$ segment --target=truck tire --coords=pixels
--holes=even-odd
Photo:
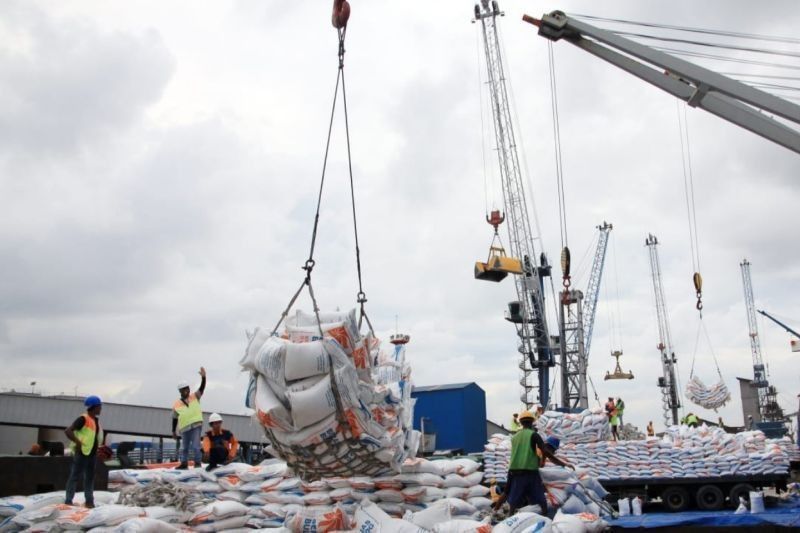
[[[722,490],[717,485],[701,485],[696,494],[696,504],[699,509],[708,511],[715,510],[719,510],[723,508],[725,503],[725,496]]]
[[[729,492],[730,506],[733,508],[737,508],[739,504],[739,500],[740,496],[744,498],[749,503],[749,492],[756,490],[753,486],[747,483],[740,483],[733,486]]]
[[[684,488],[680,486],[668,486],[661,494],[661,500],[669,512],[681,512],[686,510],[690,504],[690,499],[688,491]]]

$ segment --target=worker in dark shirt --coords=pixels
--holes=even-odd
[[[209,422],[211,426],[211,430],[207,431],[202,444],[205,460],[209,463],[205,470],[210,471],[220,465],[228,464],[235,458],[238,452],[239,444],[232,432],[222,427],[223,418],[217,413],[212,413],[209,417]]]
[[[65,431],[67,438],[72,442],[73,454],[73,462],[69,478],[66,485],[65,504],[72,505],[78,479],[83,475],[85,502],[87,508],[94,508],[94,473],[98,447],[104,443],[104,436],[99,421],[102,405],[100,398],[96,396],[89,396],[84,401],[87,411],[75,420]]]
[[[201,435],[203,422],[202,411],[199,400],[203,395],[206,383],[206,370],[201,366],[199,373],[201,377],[201,383],[196,393],[191,393],[189,384],[185,381],[178,384],[180,398],[173,403],[172,435],[177,439],[179,431],[181,436],[180,463],[177,469],[188,469],[189,452],[191,451],[195,462],[195,467],[200,467],[202,459],[201,444]]]
[[[548,508],[544,488],[539,471],[540,463],[537,453],[539,450],[543,457],[560,466],[574,468],[570,463],[558,458],[551,452],[552,448],[544,443],[541,437],[533,427],[534,416],[530,411],[525,411],[518,416],[522,427],[512,438],[512,449],[508,475],[507,498],[512,516],[518,509],[526,505],[539,505],[543,515],[547,513]]]

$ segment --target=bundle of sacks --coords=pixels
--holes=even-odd
[[[685,393],[686,397],[692,402],[706,409],[715,410],[725,405],[731,398],[730,392],[724,382],[721,380],[716,384],[708,388],[697,376],[693,376],[687,383]]]
[[[584,444],[563,445],[558,452],[577,466],[585,469],[600,479],[669,477],[686,478],[714,476],[788,473],[791,458],[797,454],[797,446],[787,437],[779,439],[767,439],[761,431],[749,431],[731,435],[718,428],[709,428],[704,425],[698,428],[676,426],[669,428],[662,439],[653,437],[637,441],[607,441]]]
[[[601,408],[586,410],[573,414],[553,411],[548,411],[542,414],[536,423],[537,430],[543,434],[557,436],[562,444],[571,443],[582,443],[595,442],[610,439],[610,429],[607,416]]]
[[[271,336],[267,330],[257,329],[251,336],[240,366],[251,373],[246,405],[254,410],[271,443],[271,453],[287,461],[301,478],[372,476],[398,471],[404,459],[415,456],[422,434],[412,429],[414,401],[411,397],[410,365],[406,362],[404,344],[381,350],[381,342],[370,334],[362,336],[357,325],[355,310],[345,313],[308,314],[298,311],[287,319],[285,330],[281,336]]]
[[[324,478],[313,481],[302,481],[283,461],[272,459],[255,466],[234,462],[207,473],[204,469],[179,470],[167,469],[135,470],[114,470],[109,473],[110,484],[119,489],[119,493],[95,492],[97,509],[91,512],[77,507],[59,505],[64,501],[64,491],[42,495],[0,499],[0,517],[7,517],[0,531],[25,529],[36,523],[37,531],[55,530],[57,519],[64,523],[71,520],[69,529],[87,529],[95,527],[121,527],[127,520],[147,518],[200,531],[214,531],[244,527],[261,528],[286,526],[295,531],[326,531],[323,522],[336,529],[349,529],[360,505],[365,501],[393,519],[416,517],[418,522],[426,524],[443,513],[452,518],[473,520],[488,513],[491,505],[488,488],[480,484],[482,473],[476,460],[466,459],[429,461],[421,458],[405,460],[400,474],[375,477]],[[170,494],[184,492],[197,496],[174,500]],[[135,502],[136,506],[115,505],[124,501]],[[167,484],[172,484],[174,491],[159,490]],[[318,524],[319,530],[307,529],[309,523]],[[136,531],[131,523],[123,531]]]
[[[508,435],[498,433],[492,435],[484,446],[484,480],[490,484],[494,482],[503,483],[507,482],[507,474],[510,457],[511,446],[510,439]]]

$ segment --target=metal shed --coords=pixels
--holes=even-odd
[[[412,392],[412,397],[417,399],[414,411],[414,429],[422,430],[421,419],[425,418],[426,432],[432,427],[436,433],[436,450],[461,450],[466,453],[481,452],[487,439],[486,408],[485,391],[474,382],[464,383],[431,386],[415,387]]]

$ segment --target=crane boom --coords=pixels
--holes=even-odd
[[[553,357],[545,313],[542,277],[549,276],[550,268],[546,263],[543,255],[538,265],[521,170],[507,89],[496,17],[503,15],[496,1],[481,0],[474,8],[475,21],[479,21],[482,28],[489,91],[508,232],[510,255],[521,260],[522,274],[514,276],[517,300],[509,304],[508,320],[515,324],[518,337],[523,391],[522,402],[529,408],[537,402],[546,407],[549,401],[549,368],[555,365]],[[538,375],[538,385],[534,385],[529,379],[535,371]]]
[[[560,337],[561,387],[561,406],[573,410],[588,408],[587,372],[593,326],[607,247],[609,232],[614,226],[605,222],[597,228],[600,232],[585,297],[583,291],[572,289],[564,289],[560,296]]]
[[[797,332],[765,311],[763,310],[757,310],[757,312],[761,314],[780,326],[789,333],[795,336],[800,338],[800,333]]]
[[[542,16],[541,20],[525,15],[522,19],[539,27],[539,35],[554,41],[563,39],[588,52],[687,102],[690,106],[702,109],[800,154],[800,133],[769,116],[776,115],[800,127],[800,106],[722,75],[584,22],[576,20],[557,10]]]
[[[654,235],[650,234],[645,241],[649,251],[650,264],[655,298],[659,335],[659,343],[657,347],[660,353],[662,365],[662,377],[657,381],[662,393],[662,407],[665,425],[678,424],[678,410],[681,406],[678,391],[675,368],[676,359],[672,343],[663,288],[659,257],[657,248],[658,240]]]
[[[777,392],[774,386],[769,385],[767,370],[762,357],[754,299],[749,261],[745,258],[740,264],[745,300],[754,375],[752,385],[756,388],[758,396],[758,414],[761,419],[755,422],[769,422],[782,421],[784,417],[782,411],[777,402]]]

